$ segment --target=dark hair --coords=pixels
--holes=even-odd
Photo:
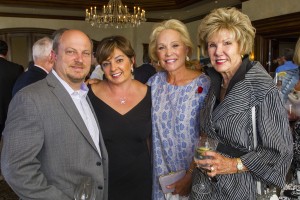
[[[294,50],[289,48],[285,48],[284,51],[283,55],[285,59],[285,60],[290,61],[294,60],[293,59],[294,54]]]
[[[53,39],[54,39],[56,35],[61,33],[67,30],[70,30],[66,28],[61,28],[56,30],[55,30],[52,34],[50,38]]]
[[[65,31],[70,30],[68,29],[62,28],[64,29],[59,29],[54,32],[52,36],[53,38],[53,46],[52,48],[55,53],[58,53],[58,49],[60,41],[60,40],[62,36]]]
[[[6,56],[8,51],[8,46],[6,42],[2,40],[0,40],[0,54]]]
[[[96,55],[97,62],[101,65],[101,63],[109,58],[109,57],[113,52],[115,48],[117,48],[121,50],[126,56],[130,58],[130,59],[135,57],[135,53],[133,49],[129,40],[122,36],[117,35],[115,36],[106,37],[100,41],[97,48]]]

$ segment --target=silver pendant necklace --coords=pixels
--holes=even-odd
[[[120,100],[120,104],[124,105],[126,102],[126,97],[122,97],[118,100]]]

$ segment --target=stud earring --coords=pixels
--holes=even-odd
[[[189,56],[186,56],[186,61],[190,61],[190,60]]]

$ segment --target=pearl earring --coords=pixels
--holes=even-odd
[[[190,59],[187,55],[186,57],[186,61],[190,61]]]

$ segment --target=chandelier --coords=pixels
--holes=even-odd
[[[123,5],[121,0],[109,0],[108,4],[103,6],[102,11],[102,12],[97,10],[97,7],[91,7],[90,9],[86,9],[85,20],[87,22],[92,26],[101,28],[102,27],[108,28],[109,27],[121,28],[125,27],[136,27],[140,25],[141,23],[146,21],[145,14],[145,10],[141,10],[140,7],[138,7],[134,6],[134,9],[133,14],[130,14],[128,9],[126,5],[125,6]]]

